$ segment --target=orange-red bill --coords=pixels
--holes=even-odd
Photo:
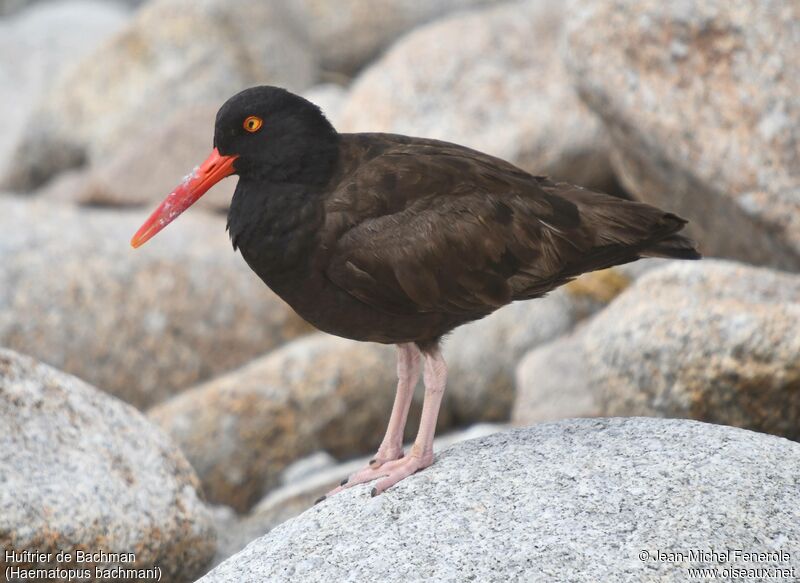
[[[136,233],[131,240],[132,247],[136,248],[142,245],[170,223],[193,204],[215,184],[234,172],[233,164],[237,156],[222,156],[215,147],[206,160],[189,175],[160,204]]]

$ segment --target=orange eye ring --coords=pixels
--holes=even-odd
[[[258,131],[262,127],[263,123],[262,117],[255,116],[249,116],[244,120],[243,125],[244,129],[250,133],[254,133]]]

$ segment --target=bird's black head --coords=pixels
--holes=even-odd
[[[273,182],[290,182],[315,183],[327,179],[338,151],[338,134],[317,106],[305,99],[280,88],[268,86],[259,86],[244,90],[230,98],[220,109],[217,115],[215,127],[214,145],[222,156],[237,156],[234,166],[235,173],[245,178]]]
[[[216,119],[213,151],[203,163],[197,167],[167,197],[152,214],[132,238],[131,243],[135,248],[142,245],[201,197],[208,189],[220,180],[232,174],[238,174],[243,181],[270,184],[289,183],[313,188],[324,185],[334,173],[338,157],[338,134],[316,105],[281,88],[262,86],[247,89],[230,98],[220,109]]]

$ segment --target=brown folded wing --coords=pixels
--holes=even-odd
[[[360,300],[386,312],[400,314],[435,312],[478,318],[512,301],[540,296],[584,272],[632,261],[654,244],[680,230],[686,221],[647,205],[630,202],[528,174],[510,164],[460,146],[427,140],[405,141],[388,144],[381,152],[345,179],[327,205],[328,221],[341,224],[326,272],[331,281]]]

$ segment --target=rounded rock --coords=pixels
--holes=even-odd
[[[166,435],[133,408],[72,377],[12,351],[0,350],[0,481],[0,543],[5,552],[37,549],[42,552],[77,551],[116,553],[134,553],[135,562],[97,562],[100,567],[148,568],[159,567],[165,581],[192,581],[214,557],[215,534],[210,515],[198,495],[199,483],[190,465]],[[54,560],[46,563],[12,562],[9,566],[40,568],[60,566]],[[88,564],[75,562],[67,567],[86,568]]]
[[[555,0],[535,0],[508,4],[457,14],[425,26],[406,35],[356,79],[342,112],[339,129],[343,131],[379,131],[421,136],[459,143],[510,161],[535,174],[546,174],[580,184],[602,188],[614,187],[602,125],[575,94],[559,54],[558,46],[562,31],[563,7]]]
[[[649,559],[650,553],[710,549],[722,552],[732,547],[749,552],[784,552],[786,558],[771,561],[771,567],[800,569],[800,562],[793,552],[800,544],[800,500],[796,472],[800,459],[800,445],[781,438],[694,421],[632,418],[570,420],[524,428],[462,443],[439,454],[434,465],[370,499],[368,484],[344,491],[269,532],[204,576],[201,583],[225,583],[251,580],[324,582],[333,580],[480,581],[488,583],[514,581],[634,582],[654,579],[666,583],[686,581],[687,565],[681,561]],[[711,559],[696,566],[720,567]]]

